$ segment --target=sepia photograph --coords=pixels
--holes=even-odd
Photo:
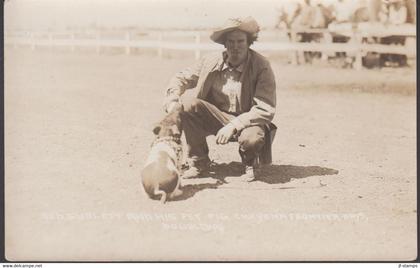
[[[4,0],[4,193],[5,259],[11,262],[221,262],[383,261],[408,262],[418,259],[416,95],[416,0],[212,0]]]

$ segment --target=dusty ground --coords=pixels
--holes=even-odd
[[[416,110],[414,69],[389,69],[358,72],[324,67],[292,67],[274,59],[272,64],[278,79],[278,107],[275,122],[279,127],[274,144],[274,162],[272,167],[266,168],[260,181],[248,183],[234,181],[241,171],[236,144],[216,146],[210,138],[211,157],[219,164],[215,178],[231,177],[228,184],[220,184],[214,177],[185,181],[184,196],[165,205],[142,198],[139,174],[153,138],[151,127],[163,114],[160,107],[165,84],[172,74],[193,62],[192,57],[163,59],[145,55],[128,56],[62,52],[32,51],[21,49],[7,49],[5,56],[5,179],[6,255],[9,260],[261,260],[407,260],[416,258],[417,215],[416,200]]]

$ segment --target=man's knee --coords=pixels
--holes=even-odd
[[[262,148],[265,142],[265,132],[263,127],[259,126],[252,126],[254,127],[250,127],[243,129],[238,139],[239,144],[242,151],[250,151],[248,150],[258,151]]]
[[[201,99],[195,98],[185,98],[187,99],[183,99],[182,102],[184,109],[184,113],[190,114],[191,113],[197,113],[201,106],[203,101]]]
[[[182,113],[181,114],[181,121],[183,129],[186,134],[188,134],[188,132],[194,133],[197,131],[202,129],[202,124],[200,121],[200,116],[202,109],[202,100],[201,100],[197,98],[189,98],[187,99],[183,99],[182,102],[184,108]]]

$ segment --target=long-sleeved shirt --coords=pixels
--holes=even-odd
[[[269,124],[274,117],[276,104],[276,87],[274,74],[268,61],[265,57],[250,49],[240,77],[241,87],[238,98],[238,115],[231,122],[235,127],[239,131],[248,126]],[[167,88],[165,104],[177,100],[188,89],[192,89],[196,91],[196,97],[208,101],[211,95],[210,93],[217,79],[217,72],[221,72],[226,58],[226,53],[217,53],[205,57],[194,66],[178,73],[171,79]]]

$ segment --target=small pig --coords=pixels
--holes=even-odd
[[[180,162],[182,159],[182,152],[181,135],[182,131],[181,118],[181,112],[183,112],[183,106],[180,104],[176,104],[160,123],[154,127],[153,131],[156,136],[156,138],[152,145],[152,147],[141,174],[143,187],[148,196],[153,199],[157,199],[160,195],[160,200],[163,204],[169,199],[183,194],[180,189],[181,183],[181,177],[179,173],[180,166]]]

